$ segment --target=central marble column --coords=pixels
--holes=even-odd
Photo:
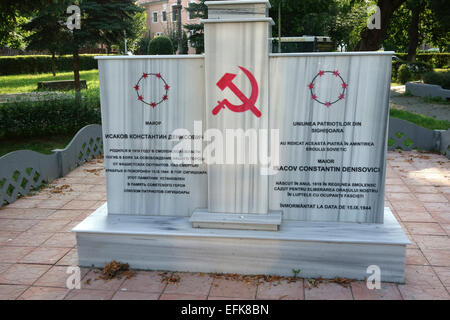
[[[205,144],[212,143],[219,137],[215,134],[220,132],[223,137],[223,157],[217,157],[219,150],[215,149],[216,160],[224,160],[224,163],[208,163],[208,209],[202,213],[194,212],[192,219],[194,226],[201,227],[198,223],[200,216],[208,220],[220,217],[228,222],[232,220],[261,219],[270,219],[273,215],[268,214],[268,177],[262,169],[260,154],[267,154],[268,146],[269,92],[269,38],[272,19],[267,17],[269,1],[208,1],[208,19],[202,21],[205,27],[205,72],[206,94],[206,126],[210,134],[205,135]],[[266,134],[259,134],[266,129]]]

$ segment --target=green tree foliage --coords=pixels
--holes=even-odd
[[[55,55],[63,53],[61,46],[61,41],[64,41],[67,30],[59,12],[54,6],[50,7],[46,7],[36,13],[38,14],[25,24],[23,25],[23,29],[29,31],[30,35],[26,39],[28,50],[43,51],[48,51],[52,56],[52,72],[54,77],[56,74],[56,60]],[[60,10],[65,9],[60,7]]]
[[[395,12],[393,16],[384,40],[382,44],[385,50],[391,51],[402,52],[406,52],[409,43],[407,27],[409,26],[410,22],[410,12],[405,3]]]
[[[342,49],[347,48],[347,49],[354,48],[360,39],[360,33],[366,24],[368,16],[368,9],[369,3],[362,1],[343,0],[339,1],[336,1],[337,7],[337,14],[334,20],[332,20],[328,28],[327,35],[331,37],[336,47],[336,48]]]
[[[21,24],[25,23],[32,14],[48,3],[54,3],[58,0],[40,0],[28,1],[6,0],[2,0],[0,3],[0,46],[7,46],[16,49],[24,49],[26,45],[25,37],[29,34],[21,28]]]
[[[182,37],[183,53],[187,54],[189,49],[188,42],[187,34],[184,31]]]
[[[134,31],[130,34],[126,33],[127,45],[127,51],[134,52],[139,48],[139,43],[142,38],[146,36],[146,15],[144,11],[140,12],[136,12],[132,18],[132,22],[129,30]],[[119,41],[119,48],[120,52],[124,52],[126,55],[124,48],[124,41]]]
[[[115,44],[120,44],[124,38],[124,30],[129,38],[138,38],[137,29],[135,28],[134,21],[136,14],[144,10],[136,5],[133,0],[79,0],[74,3],[80,6],[81,12],[81,28],[66,33],[66,41],[63,41],[64,49],[72,52],[74,59],[74,77],[76,85],[76,90],[80,91],[79,78],[78,53],[81,48],[99,43],[104,43],[109,47]],[[67,0],[63,0],[68,4],[73,1]]]
[[[28,21],[27,17],[20,16],[15,18],[15,22],[9,21],[9,22],[13,23],[9,26],[1,25],[0,29],[7,30],[8,37],[4,38],[4,40],[0,42],[0,47],[5,46],[14,49],[20,50],[24,50],[27,46],[26,37],[30,34],[20,26]],[[0,33],[4,33],[1,30]]]
[[[161,36],[159,36],[154,38],[150,41],[149,46],[148,53],[151,55],[172,55],[174,52],[174,47],[169,37]]]
[[[78,54],[79,50],[87,46],[93,46],[101,42],[109,46],[123,44],[124,31],[131,44],[142,35],[143,18],[141,13],[145,10],[135,4],[135,0],[47,0],[25,1],[3,0],[0,4],[0,12],[2,20],[0,24],[0,39],[9,37],[4,35],[10,30],[9,25],[15,23],[19,14],[38,17],[46,14],[53,22],[58,21],[63,25],[68,17],[66,10],[69,5],[79,5],[81,12],[81,28],[70,30],[63,27],[64,32],[57,36],[57,46],[60,51],[73,53],[73,63],[74,75],[77,91],[79,91],[79,75]],[[42,32],[37,23],[30,26],[39,35],[35,37],[35,44],[41,44],[45,41],[49,41],[48,50],[50,50],[50,42],[55,41],[55,35],[50,32]],[[3,17],[9,22],[3,22]]]
[[[384,49],[400,52],[406,52],[410,51],[409,60],[414,61],[416,56],[412,57],[412,53],[416,51],[418,44],[426,43],[439,48],[441,52],[445,50],[449,44],[450,40],[450,30],[448,20],[443,20],[446,16],[450,20],[449,6],[440,7],[435,4],[441,1],[429,0],[408,0],[394,13],[383,43]],[[411,29],[414,28],[414,23],[418,24],[417,25],[416,41],[411,34]],[[418,20],[414,20],[414,11],[419,8]]]
[[[138,55],[144,55],[149,54],[148,51],[149,44],[151,40],[150,32],[146,32],[143,37],[140,38],[135,49],[135,51],[134,53]]]
[[[195,48],[197,54],[204,52],[204,26],[202,22],[197,24],[187,24],[183,26],[190,34],[189,40],[193,48]],[[194,19],[198,18],[203,19],[207,19],[207,7],[204,0],[200,0],[200,3],[190,3],[186,9],[192,18]]]
[[[85,44],[89,44],[104,43],[109,46],[122,43],[124,38],[124,30],[128,38],[133,39],[139,38],[142,34],[143,29],[139,27],[140,22],[136,23],[135,19],[138,13],[140,13],[144,10],[136,5],[134,0],[78,0],[81,11],[81,30],[74,29],[74,34],[81,47]]]
[[[450,52],[450,6],[447,0],[429,0],[428,9],[430,13],[428,16],[433,19],[424,19],[424,24],[427,28],[428,32],[425,31],[427,35],[425,41],[431,43],[439,48],[441,52],[445,50]]]
[[[177,52],[178,50],[178,37],[176,31],[172,31],[174,30],[170,31],[168,36],[172,42],[172,43],[174,47],[174,52]],[[186,54],[187,54],[189,48],[188,45],[188,40],[186,32],[184,32],[183,31],[182,36],[183,53]]]
[[[408,0],[406,3],[409,8],[410,8],[411,12],[411,21],[409,25],[408,32],[409,41],[408,50],[408,54],[407,61],[415,61],[416,57],[416,52],[419,42],[419,26],[421,19],[423,13],[427,4],[427,0]]]
[[[281,3],[281,32],[282,36],[303,36],[301,35],[321,36],[326,35],[337,15],[339,7],[336,0],[304,0],[300,1],[296,0],[270,0],[272,8],[268,11],[277,26],[278,26],[278,7]],[[275,38],[278,34],[278,27],[277,28],[272,28],[272,34]]]
[[[433,11],[435,15],[436,19],[443,28],[449,30],[450,28],[450,7],[448,3],[448,0],[430,0],[430,7]]]
[[[375,4],[379,8],[380,28],[376,28],[370,29],[367,26],[363,27],[360,33],[360,39],[354,49],[357,51],[375,51],[379,49],[383,40],[384,39],[392,17],[394,13],[406,0],[377,0]]]
[[[448,0],[373,0],[369,1],[361,0],[271,0],[270,16],[278,25],[278,8],[281,7],[281,36],[322,35],[327,35],[332,38],[337,48],[353,49],[362,51],[379,49],[383,46],[387,49],[410,51],[409,60],[413,61],[415,57],[415,48],[424,41],[428,43],[432,43],[442,49],[449,45],[450,6],[448,6]],[[378,6],[380,10],[381,29],[368,29],[367,24],[368,19],[374,12],[369,11],[370,6]],[[278,27],[272,29],[274,37],[278,36]]]

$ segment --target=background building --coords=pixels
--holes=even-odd
[[[146,22],[147,30],[152,38],[161,35],[171,36],[171,34],[175,33],[177,29],[177,21],[178,17],[176,8],[177,0],[142,0],[137,3],[145,8],[147,18]],[[186,24],[190,24],[199,23],[199,18],[195,19],[191,18],[189,13],[186,9],[190,3],[200,2],[197,0],[182,0],[181,21],[183,26]],[[189,53],[191,54],[195,53],[195,49],[189,45]],[[182,32],[185,32],[184,27]],[[189,34],[187,34],[188,38]]]

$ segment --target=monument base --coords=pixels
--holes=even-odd
[[[366,272],[369,265],[376,265],[381,269],[381,281],[402,283],[404,279],[406,245],[410,242],[389,208],[385,208],[384,224],[372,224],[290,221],[282,223],[279,231],[260,231],[193,228],[188,217],[108,215],[106,203],[73,229],[77,236],[78,256],[79,265],[89,267],[103,267],[105,263],[115,260],[129,263],[132,268],[140,269],[178,271],[220,273],[293,275],[293,269],[301,269],[299,276],[307,278],[321,277],[326,278],[342,277],[362,280],[370,275]]]
[[[220,213],[212,213],[205,209],[196,209],[189,220],[194,228],[226,229],[253,230],[278,231],[280,227],[282,219],[282,215],[281,212],[270,212],[267,214],[242,214]]]

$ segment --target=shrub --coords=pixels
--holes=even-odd
[[[400,73],[399,73],[401,66],[406,66],[402,68],[408,68],[410,75],[407,81],[414,80],[420,80],[423,74],[429,72],[433,70],[432,66],[426,63],[419,61],[413,62],[409,62],[402,60],[392,61],[392,79],[396,79],[400,82],[402,82],[400,79]],[[403,77],[407,74],[406,71],[403,71],[404,74]]]
[[[29,74],[44,73],[48,73],[52,72],[51,55],[27,55],[25,56],[4,56],[0,57],[0,75]],[[98,68],[97,62],[94,58],[95,54],[84,54],[79,56],[79,64],[80,70],[89,70]],[[56,69],[60,72],[73,70],[73,61],[71,55],[65,55],[56,57]]]
[[[395,60],[393,61],[392,62],[392,72],[391,76],[392,80],[398,79],[397,78],[398,74],[398,70],[400,66],[404,63],[403,61]]]
[[[184,54],[188,54],[189,47],[188,42],[187,34],[184,32],[183,31],[182,40],[183,50]]]
[[[171,40],[167,37],[161,36],[159,36],[154,38],[150,41],[149,46],[148,53],[151,55],[172,55],[174,52],[174,48]]]
[[[58,134],[71,134],[76,132],[84,126],[90,124],[101,123],[99,96],[82,97],[81,101],[77,103],[74,97],[69,96],[68,98],[55,98],[51,100],[31,101],[21,101],[3,104],[0,105],[0,138],[17,137],[43,137]]]
[[[450,63],[450,53],[442,53],[438,54],[434,54],[433,57],[434,60],[433,63],[434,64],[436,68],[442,68],[446,65],[449,65]]]
[[[406,64],[402,64],[399,68],[397,78],[400,83],[404,84],[412,79],[412,74]]]
[[[450,53],[444,52],[446,53],[432,52],[428,52],[426,53],[418,53],[416,56],[416,61],[421,62],[423,62],[433,66],[436,68],[441,68],[446,65],[450,65]],[[396,56],[403,60],[407,60],[407,53],[395,53]]]
[[[395,52],[395,55],[400,59],[406,61],[407,57],[407,53],[401,53]]]
[[[178,50],[178,36],[177,32],[174,31],[169,33],[169,37],[172,42],[174,48],[174,52],[177,52]],[[186,54],[187,54],[189,49],[188,40],[186,32],[183,32],[182,35],[182,45],[183,53]]]
[[[151,40],[149,34],[147,34],[139,40],[136,52],[135,53],[135,54],[140,55],[144,55],[149,54],[148,52],[149,48],[149,44]]]
[[[412,79],[414,80],[418,80],[422,78],[422,75],[433,70],[433,67],[429,64],[420,61],[417,61],[413,62],[408,62],[407,64],[408,68],[412,75]]]
[[[424,83],[431,84],[439,85],[443,87],[442,88],[446,89],[450,89],[450,71],[444,72],[436,72],[433,71],[426,73],[423,75],[423,79]]]

